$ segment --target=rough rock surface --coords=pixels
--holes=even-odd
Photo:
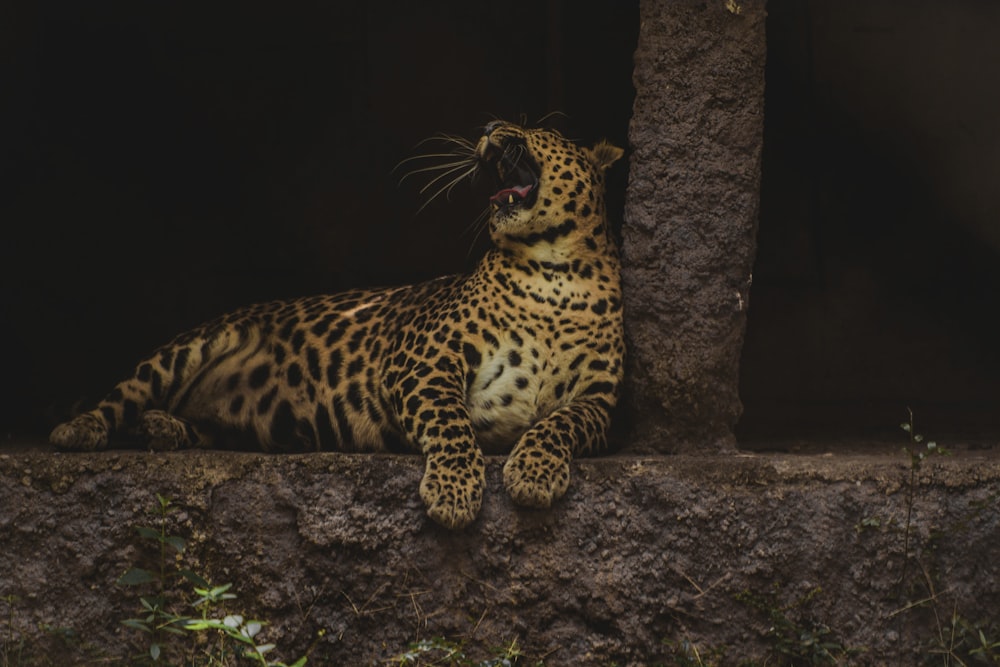
[[[763,123],[765,45],[764,2],[727,3],[665,0],[644,0],[640,5],[640,28],[634,75],[636,96],[630,130],[631,159],[623,235],[623,280],[630,361],[625,409],[633,428],[628,441],[634,446],[669,451],[700,451],[733,447],[733,428],[742,410],[737,392],[739,359],[745,326],[755,246]]]
[[[310,664],[345,665],[382,664],[417,639],[439,636],[464,641],[469,655],[480,660],[516,638],[527,656],[549,665],[672,664],[671,642],[692,642],[704,656],[725,646],[726,663],[772,655],[778,644],[767,612],[735,597],[746,591],[781,612],[797,628],[829,628],[828,640],[858,650],[850,664],[883,664],[892,656],[909,665],[937,629],[930,604],[909,608],[935,586],[937,612],[947,619],[954,609],[971,621],[987,618],[1000,607],[1000,521],[997,510],[1000,468],[995,451],[967,450],[925,461],[917,476],[910,520],[909,565],[903,570],[909,467],[901,453],[829,455],[745,454],[723,457],[617,457],[577,461],[570,491],[551,511],[517,511],[503,492],[498,458],[489,460],[488,493],[480,519],[464,532],[448,532],[426,519],[416,491],[422,467],[418,457],[327,454],[291,456],[204,452],[158,454],[130,451],[83,455],[55,454],[45,447],[5,448],[0,453],[0,597],[17,596],[0,614],[0,644],[20,646],[20,664],[114,664],[141,649],[145,637],[120,625],[120,620],[139,614],[138,591],[114,584],[127,567],[150,562],[133,528],[154,525],[155,492],[171,497],[180,509],[169,518],[168,532],[190,540],[182,564],[218,583],[233,582],[238,598],[229,609],[272,622],[264,632],[286,661],[306,651],[318,629],[326,629],[310,656]]]

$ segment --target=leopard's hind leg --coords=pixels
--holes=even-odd
[[[108,441],[108,424],[105,418],[95,410],[81,414],[66,422],[57,425],[49,435],[50,442],[61,449],[68,449],[86,451],[106,449]]]
[[[60,449],[84,451],[102,450],[108,447],[109,437],[118,432],[135,433],[150,447],[162,450],[211,446],[208,438],[192,423],[172,413],[171,408],[180,403],[205,371],[247,345],[249,336],[245,328],[207,325],[196,330],[180,336],[140,363],[131,377],[119,383],[95,408],[55,427],[48,439]]]

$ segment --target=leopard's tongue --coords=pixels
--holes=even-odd
[[[490,198],[491,203],[502,204],[511,203],[516,199],[524,199],[530,192],[534,186],[532,185],[520,186],[510,188],[506,188],[498,192]]]

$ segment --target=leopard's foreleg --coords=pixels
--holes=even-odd
[[[595,393],[586,395],[557,410],[538,422],[523,434],[512,450],[503,468],[503,477],[505,488],[515,503],[526,507],[547,508],[567,491],[570,479],[570,462],[577,456],[599,452],[607,448],[607,432],[610,422],[610,413],[614,403],[614,391],[611,383],[596,383],[600,389]]]

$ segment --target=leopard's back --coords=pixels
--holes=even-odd
[[[51,439],[57,444],[72,447],[74,440],[93,440],[82,449],[104,448],[111,432],[137,430],[151,448],[168,449],[187,447],[258,447],[266,451],[399,451],[407,448],[382,381],[392,351],[405,337],[405,326],[452,291],[459,278],[448,277],[412,286],[364,290],[256,304],[225,315],[179,335],[141,362],[132,376],[118,385],[96,408],[99,421],[85,420],[75,428],[56,428]]]

